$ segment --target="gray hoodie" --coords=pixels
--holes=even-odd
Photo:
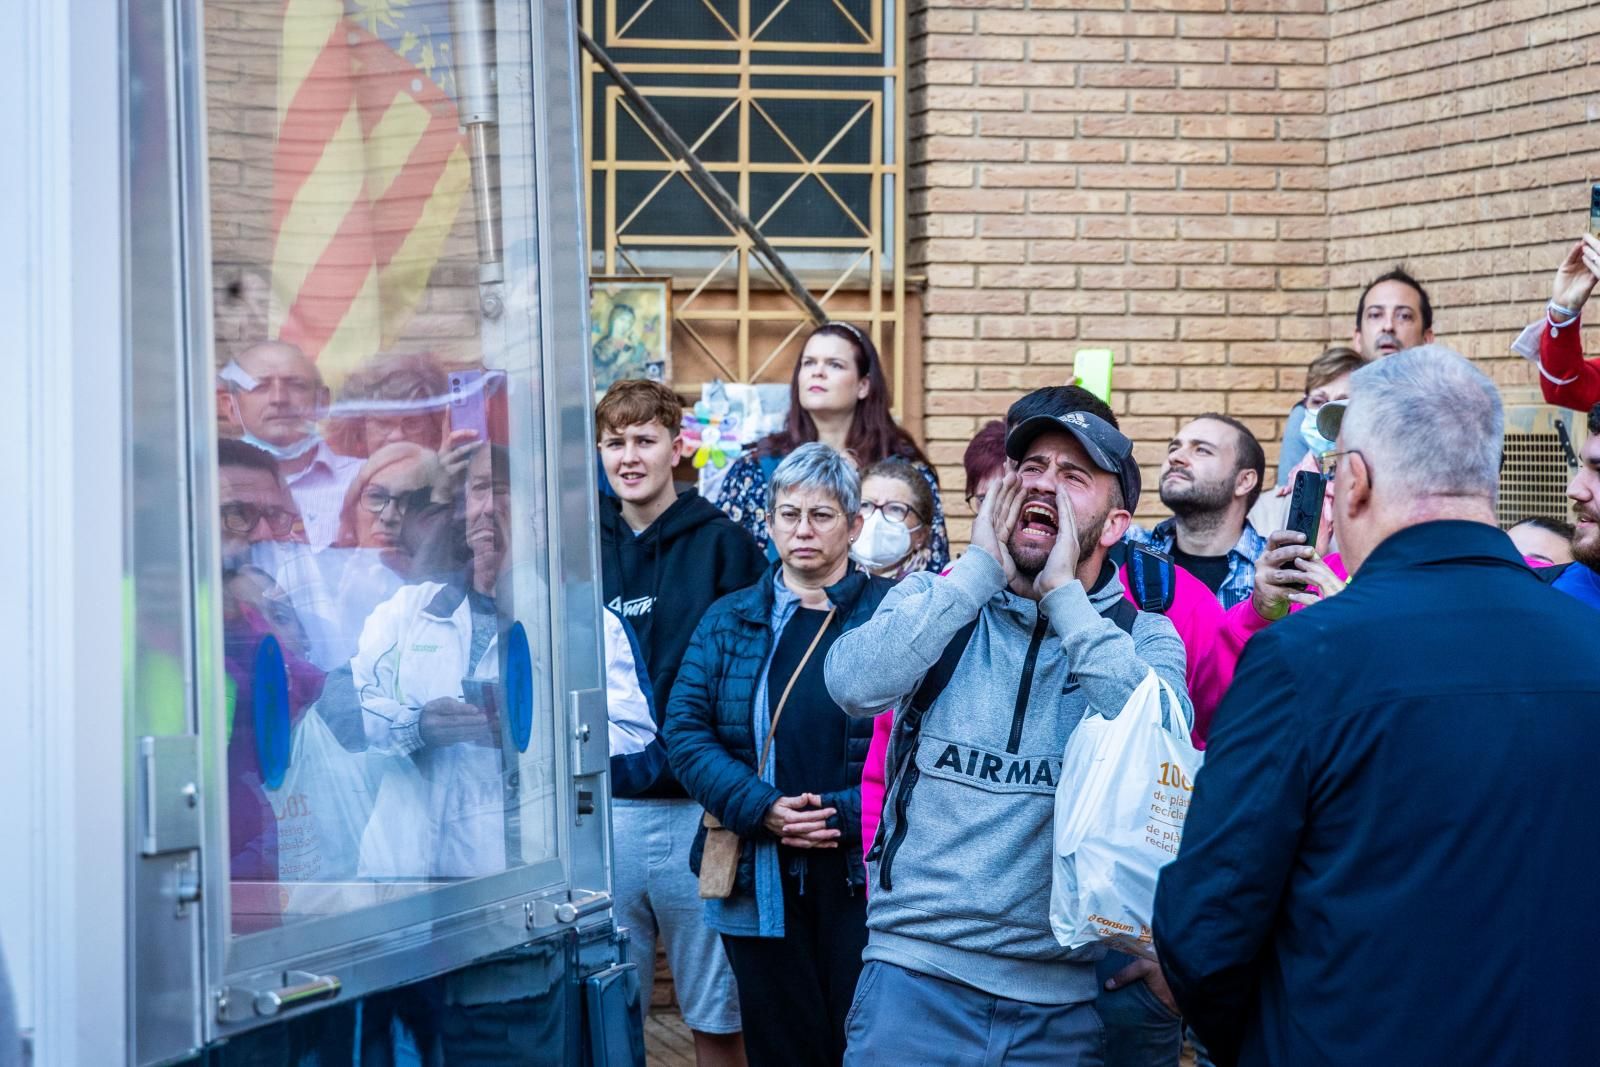
[[[1056,943],[1049,926],[1054,795],[1066,742],[1082,717],[1091,712],[1114,718],[1151,667],[1182,696],[1185,719],[1193,721],[1185,686],[1185,650],[1171,623],[1160,614],[1138,613],[1130,635],[1104,614],[1123,597],[1121,584],[1110,567],[1092,593],[1075,580],[1036,602],[1008,591],[1000,564],[980,550],[971,550],[943,576],[915,572],[890,591],[870,621],[836,640],[826,660],[826,680],[833,699],[853,717],[898,709],[877,859],[873,866],[868,914],[870,940],[863,956],[959,982],[996,996],[1037,1004],[1070,1004],[1096,997],[1093,948],[1071,952]],[[948,644],[975,617],[978,622],[954,675],[924,716],[914,747],[901,738],[903,711]],[[886,863],[893,878],[879,879]]]

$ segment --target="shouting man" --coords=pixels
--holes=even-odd
[[[1088,710],[1114,717],[1152,667],[1179,693],[1184,693],[1184,648],[1170,622],[1159,614],[1137,612],[1125,598],[1107,552],[1124,536],[1141,487],[1130,440],[1092,413],[1064,412],[1026,417],[1007,434],[1008,471],[986,495],[973,529],[973,547],[942,576],[916,572],[890,591],[870,622],[838,638],[825,664],[829,691],[847,713],[861,717],[897,709],[885,810],[873,856],[865,963],[849,1025],[847,1064],[946,1062],[962,1057],[1099,1065],[1103,1060],[1094,953],[1074,953],[1058,945],[1048,925],[1054,795],[1067,739]],[[1154,963],[1140,962],[1118,978],[1145,978],[1159,998],[1167,996]]]

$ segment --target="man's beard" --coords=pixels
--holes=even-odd
[[[1163,478],[1160,485],[1159,496],[1163,504],[1177,516],[1185,518],[1200,515],[1217,514],[1226,511],[1233,499],[1233,489],[1231,483],[1220,480],[1209,483],[1179,477],[1175,479]]]
[[[1593,570],[1600,571],[1600,525],[1592,525],[1587,527],[1579,527],[1579,531],[1574,537],[1571,544],[1574,560]],[[1586,513],[1583,517],[1594,517]]]
[[[1042,571],[1054,544],[1047,548],[1019,541],[1017,530],[1013,532],[1006,545],[1019,575],[1031,581]],[[1107,510],[1088,522],[1078,519],[1079,545],[1079,554],[1074,566],[1075,570],[1091,556],[1097,546],[1109,515]]]

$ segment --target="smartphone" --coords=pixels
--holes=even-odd
[[[1590,233],[1600,238],[1600,183],[1596,183],[1591,188]]]
[[[462,679],[463,701],[477,708],[484,713],[491,735],[496,737],[500,734],[498,686],[496,682],[476,679]]]
[[[1073,375],[1073,384],[1083,387],[1104,402],[1110,403],[1112,384],[1113,351],[1108,349],[1080,349],[1075,352]]]
[[[1305,537],[1305,545],[1316,547],[1325,496],[1326,479],[1320,472],[1298,471],[1294,480],[1284,529],[1301,532]]]
[[[450,427],[451,431],[471,430],[476,433],[478,442],[489,441],[487,416],[486,393],[487,384],[482,371],[458,371],[448,375]]]

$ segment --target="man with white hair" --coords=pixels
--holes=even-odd
[[[239,353],[218,374],[223,413],[240,432],[242,440],[273,456],[300,515],[306,540],[314,550],[327,547],[336,537],[344,494],[363,461],[334,452],[317,432],[318,421],[328,408],[329,394],[315,362],[296,346],[278,339],[257,342]]]
[[[1600,662],[1592,653],[1593,611],[1536,578],[1494,521],[1504,416],[1494,385],[1464,358],[1438,346],[1423,346],[1365,366],[1352,377],[1352,396],[1336,435],[1334,525],[1354,581],[1341,595],[1311,606],[1252,638],[1214,721],[1178,858],[1163,871],[1155,902],[1155,942],[1177,1003],[1218,1064],[1576,1063],[1593,1055],[1588,1011],[1600,995],[1591,949],[1600,939],[1590,762],[1600,738]]]

